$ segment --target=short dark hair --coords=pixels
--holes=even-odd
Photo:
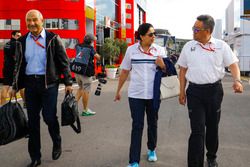
[[[144,23],[140,25],[137,31],[137,39],[140,40],[141,40],[141,36],[140,38],[141,35],[144,36],[152,26],[153,29],[153,25],[149,23]]]
[[[19,30],[15,30],[11,32],[11,35],[14,36],[18,33],[20,33],[20,31]]]
[[[201,21],[202,23],[203,21],[203,25],[205,29],[209,29],[212,34],[214,27],[215,23],[213,17],[209,15],[201,15],[197,17],[197,20]]]
[[[84,37],[84,43],[86,44],[90,44],[97,39],[96,38],[93,34],[86,34]]]

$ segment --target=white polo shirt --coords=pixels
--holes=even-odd
[[[193,40],[185,44],[183,48],[179,58],[177,64],[185,68],[187,68],[186,79],[192,83],[201,84],[213,83],[223,78],[225,74],[225,67],[229,66],[234,63],[238,62],[238,58],[236,56],[232,51],[228,44],[221,40],[216,39],[212,37],[211,38],[208,43],[204,45],[197,41]]]
[[[128,47],[124,58],[121,64],[120,68],[126,70],[131,70],[130,72],[131,76],[130,77],[130,81],[128,89],[128,97],[142,99],[152,99],[153,97],[153,89],[154,81],[156,70],[157,65],[156,67],[155,61],[157,57],[158,56],[165,57],[167,56],[164,48],[159,46],[160,45],[153,44],[151,45],[150,50],[150,55],[143,53],[143,50],[138,42],[135,44]]]

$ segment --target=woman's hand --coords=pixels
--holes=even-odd
[[[120,101],[121,97],[120,93],[118,91],[115,96],[114,102],[115,101]]]
[[[155,64],[161,68],[162,70],[166,70],[166,67],[162,57],[160,56],[159,55],[155,61]]]

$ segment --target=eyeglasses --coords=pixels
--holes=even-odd
[[[156,32],[151,32],[153,33],[145,34],[150,37],[156,36]]]
[[[206,30],[205,28],[200,28],[192,27],[192,31],[195,33],[199,33],[198,32]]]

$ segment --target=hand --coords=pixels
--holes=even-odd
[[[16,97],[16,95],[17,91],[13,89],[11,89],[11,92],[10,90],[9,95],[10,99],[12,99],[12,97]]]
[[[65,93],[68,93],[66,92],[72,93],[73,91],[73,90],[72,86],[66,86],[65,89]]]
[[[237,81],[235,81],[232,87],[233,87],[235,93],[242,93],[243,91],[243,87],[241,83]]]
[[[116,93],[116,95],[114,101],[120,101],[121,97],[120,93]]]
[[[162,57],[160,56],[159,55],[155,61],[155,64],[161,68],[161,69],[165,69],[165,64]]]
[[[186,103],[186,97],[185,93],[180,93],[179,98],[179,102],[181,105],[185,105]]]

